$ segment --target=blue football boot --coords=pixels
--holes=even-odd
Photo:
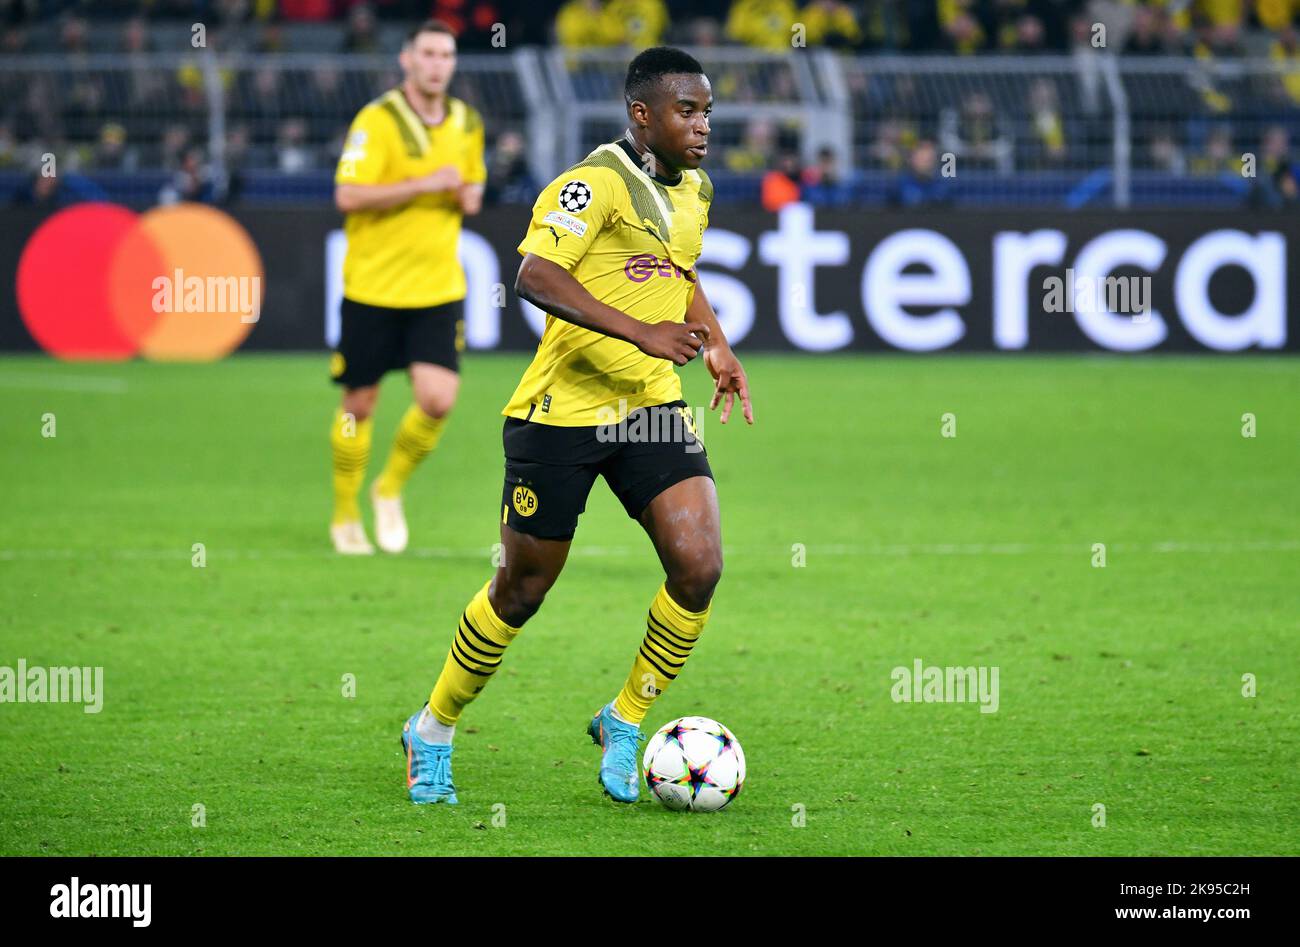
[[[458,804],[452,779],[451,766],[452,744],[430,744],[421,739],[416,731],[416,725],[423,710],[411,716],[404,725],[401,740],[407,760],[407,784],[411,800],[415,803],[437,803]]]
[[[606,793],[616,801],[628,803],[636,802],[639,794],[638,744],[644,737],[637,726],[620,720],[614,716],[612,702],[596,713],[587,730],[594,743],[602,747],[603,751],[598,780]]]

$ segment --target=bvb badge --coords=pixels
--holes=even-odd
[[[538,507],[538,501],[536,495],[530,488],[520,485],[515,487],[512,496],[512,502],[515,510],[520,516],[527,517],[533,515]]]
[[[336,351],[331,355],[330,366],[330,373],[332,378],[337,378],[341,376],[345,370],[346,366],[346,362],[342,353]]]

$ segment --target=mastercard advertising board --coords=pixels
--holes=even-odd
[[[188,203],[155,208],[141,214],[110,203],[84,203],[65,209],[45,220],[26,242],[16,273],[16,296],[23,324],[42,348],[56,357],[72,360],[122,360],[138,355],[155,361],[212,361],[235,351],[257,323],[263,299],[263,266],[256,245],[242,226],[224,212],[208,206]]]

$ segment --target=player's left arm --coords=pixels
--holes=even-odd
[[[737,395],[739,395],[745,420],[752,425],[754,421],[747,376],[740,362],[730,347],[703,290],[697,273],[694,293],[686,313],[686,323],[701,323],[708,327],[708,333],[703,350],[704,362],[715,381],[715,390],[708,409],[713,410],[721,401],[723,406],[719,421],[725,424],[729,418]]]
[[[462,165],[460,169],[462,182],[457,189],[457,199],[463,215],[469,216],[478,214],[482,210],[483,197],[487,173],[484,154],[485,150],[484,131],[481,116],[474,110],[470,125]]]

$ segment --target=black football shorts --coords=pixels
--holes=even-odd
[[[694,418],[683,400],[673,403],[634,410],[620,423],[587,427],[564,427],[507,417],[503,430],[505,473],[501,521],[517,531],[543,539],[571,540],[596,477],[602,475],[631,518],[637,519],[655,497],[678,482],[695,476],[713,477],[703,443],[696,437]]]
[[[333,381],[349,388],[366,387],[377,383],[388,371],[407,368],[412,362],[427,362],[459,372],[459,354],[464,350],[463,300],[430,307],[403,309],[372,306],[344,298],[341,307],[341,337],[331,360],[331,376]]]

